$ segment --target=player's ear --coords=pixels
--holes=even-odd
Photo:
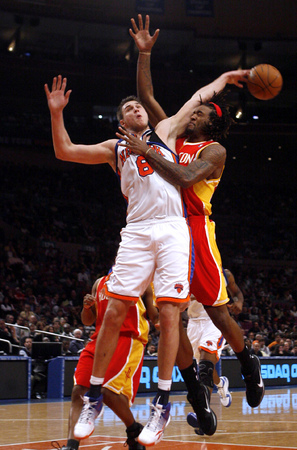
[[[119,122],[122,128],[127,128],[125,126],[125,122],[122,118]]]

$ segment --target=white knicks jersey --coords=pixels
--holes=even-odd
[[[185,217],[185,212],[180,187],[171,184],[165,180],[156,172],[151,168],[144,156],[136,155],[128,148],[121,146],[122,140],[119,140],[115,148],[117,165],[117,173],[120,178],[121,186],[121,191],[127,202],[127,223],[137,222],[149,219],[159,219],[172,216]],[[177,157],[165,144],[160,141],[157,135],[153,132],[150,139],[147,143],[167,160],[171,162],[177,162]],[[142,140],[152,131],[148,130],[142,136]]]
[[[191,295],[191,299],[190,304],[187,311],[189,319],[197,319],[198,323],[201,320],[211,320],[201,303],[197,301],[193,295]]]

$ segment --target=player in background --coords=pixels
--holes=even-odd
[[[220,330],[215,326],[206,312],[202,304],[193,297],[191,300],[190,305],[187,311],[188,315],[187,333],[193,349],[194,357],[196,359],[199,369],[197,370],[203,374],[205,371],[205,361],[210,361],[214,364],[213,377],[213,381],[206,377],[202,380],[208,387],[211,394],[215,384],[217,388],[221,403],[224,407],[229,407],[232,402],[232,397],[229,391],[229,381],[227,377],[223,376],[219,377],[215,367],[221,356],[222,351],[226,342]],[[236,283],[233,275],[229,269],[223,269],[228,292],[230,295],[230,302],[227,304],[231,312],[236,315],[242,311],[244,300],[243,294],[239,287]],[[195,428],[195,433],[199,435],[204,434],[200,427],[195,413],[189,413],[187,417],[188,424]]]
[[[143,362],[144,350],[148,339],[149,325],[146,315],[155,325],[158,321],[158,310],[153,304],[153,292],[150,285],[142,297],[130,309],[121,329],[117,347],[107,371],[102,391],[104,402],[125,424],[127,436],[126,444],[130,450],[145,450],[144,446],[137,442],[137,438],[144,426],[136,422],[130,408],[134,401],[139,385]],[[62,450],[77,450],[80,443],[80,438],[75,436],[74,429],[82,410],[84,403],[83,399],[90,386],[90,378],[92,371],[96,341],[106,309],[108,301],[104,291],[105,276],[94,283],[91,294],[85,295],[81,315],[82,324],[90,327],[96,320],[96,329],[89,342],[81,353],[74,375],[74,385],[72,392],[68,423],[68,438],[66,446],[62,446]],[[88,416],[89,410],[85,409],[83,413]]]

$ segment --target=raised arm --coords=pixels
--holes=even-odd
[[[237,70],[224,73],[211,83],[201,88],[197,91],[194,94],[181,108],[174,116],[170,117],[170,125],[169,138],[176,139],[179,135],[183,134],[188,124],[193,113],[202,103],[206,103],[213,97],[214,93],[219,93],[225,88],[227,84],[233,84],[240,88],[243,88],[243,83],[247,81],[247,77],[250,71],[251,70]],[[158,130],[168,126],[165,121],[164,124],[159,124]]]
[[[138,27],[133,17],[131,20],[133,30],[129,30],[130,34],[134,40],[139,52],[137,67],[137,90],[138,96],[146,110],[148,114],[150,123],[154,127],[162,120],[167,117],[160,104],[155,100],[151,74],[150,65],[151,51],[159,35],[159,29],[157,29],[151,37],[149,30],[149,16],[146,15],[144,28],[142,17],[139,13],[138,18]]]
[[[93,164],[108,163],[115,171],[115,163],[114,148],[117,141],[115,138],[98,144],[91,145],[75,144],[71,141],[64,124],[63,111],[69,101],[71,90],[65,92],[66,88],[67,80],[60,75],[53,78],[52,89],[51,91],[46,83],[44,87],[51,116],[52,135],[55,154],[57,158],[66,161],[88,164]]]

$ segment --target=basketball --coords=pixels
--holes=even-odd
[[[282,89],[283,81],[282,76],[278,69],[271,65],[267,64],[259,64],[252,68],[248,77],[247,86],[250,93],[256,98],[262,100],[268,100],[273,98],[277,96]]]

